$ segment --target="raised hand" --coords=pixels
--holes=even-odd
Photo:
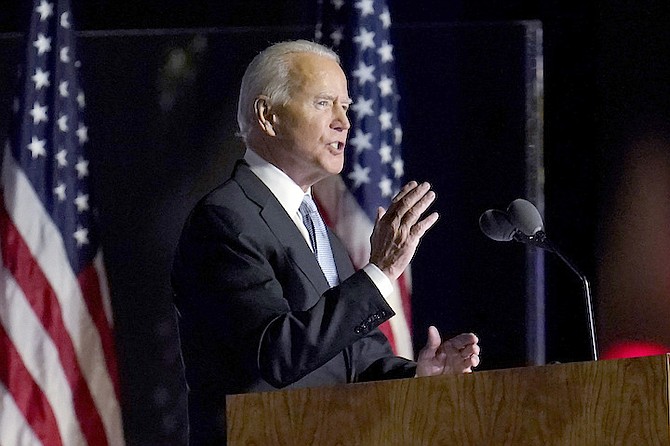
[[[438,218],[438,214],[434,212],[422,219],[423,214],[437,197],[426,182],[419,184],[412,181],[403,187],[386,211],[380,207],[377,213],[377,217],[371,238],[371,249],[370,262],[374,264],[392,280],[397,279],[405,269],[414,255],[421,239],[427,230],[431,228]]]

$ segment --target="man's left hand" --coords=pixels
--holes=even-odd
[[[478,367],[480,360],[479,356],[480,350],[477,336],[471,333],[464,333],[442,342],[440,335],[436,327],[430,326],[428,330],[428,339],[426,345],[419,353],[417,363],[416,376],[431,376],[445,374],[470,373],[474,367]]]

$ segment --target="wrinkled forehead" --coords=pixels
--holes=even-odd
[[[320,89],[327,90],[332,93],[347,96],[347,81],[344,72],[336,60],[320,55],[312,53],[296,53],[291,55],[288,71],[289,80],[293,87],[313,89],[319,90]]]

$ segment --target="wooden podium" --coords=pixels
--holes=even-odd
[[[421,445],[670,445],[669,376],[668,355],[639,358],[563,364],[479,372],[473,374],[396,380],[231,396],[227,398],[228,446],[270,445],[396,445],[400,446]]]

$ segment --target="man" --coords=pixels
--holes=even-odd
[[[428,184],[407,183],[387,210],[380,209],[371,241],[370,264],[355,273],[343,246],[333,234],[325,235],[325,229],[310,203],[311,185],[342,170],[346,139],[350,124],[346,114],[352,101],[348,95],[346,78],[333,51],[310,41],[276,43],[257,56],[250,64],[242,80],[238,109],[238,123],[248,151],[236,166],[232,178],[202,199],[190,215],[179,242],[172,274],[178,310],[189,392],[190,435],[192,444],[222,444],[225,440],[225,394],[394,378],[468,372],[479,363],[477,337],[466,333],[443,343],[435,327],[429,329],[427,345],[419,354],[417,363],[393,355],[385,336],[376,328],[395,314],[384,299],[392,289],[391,281],[404,272],[425,232],[437,221],[437,213],[421,217],[436,197]]]

